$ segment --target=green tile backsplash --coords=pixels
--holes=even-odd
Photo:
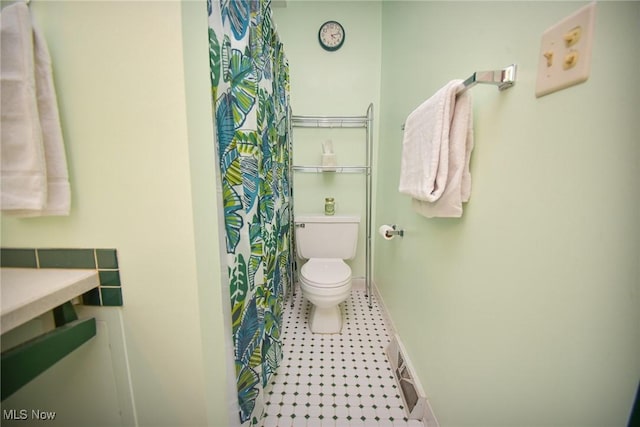
[[[0,251],[0,264],[4,267],[29,268],[37,268],[37,261],[35,249],[6,249],[2,248]]]
[[[120,280],[119,271],[103,271],[99,270],[99,277],[101,286],[120,286]]]
[[[100,286],[84,294],[82,300],[85,305],[104,306],[122,306],[123,302],[117,254],[117,249],[58,249],[54,248],[38,249],[16,248],[0,248],[0,266],[10,268],[56,268],[97,269],[99,274]]]
[[[118,288],[109,288],[101,287],[100,292],[101,292],[102,304],[104,306],[123,306],[121,290]]]
[[[92,249],[38,249],[37,252],[40,268],[71,268],[94,269],[96,268],[95,256],[95,251]]]
[[[118,264],[116,250],[114,249],[96,249],[96,258],[99,268],[106,269],[118,269]]]

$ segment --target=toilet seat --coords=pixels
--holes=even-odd
[[[334,288],[343,286],[351,282],[351,268],[341,259],[331,258],[325,259],[310,259],[303,265],[300,271],[301,278],[305,285],[321,288]]]

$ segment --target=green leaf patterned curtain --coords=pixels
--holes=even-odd
[[[285,291],[290,287],[289,200],[289,72],[287,60],[272,21],[269,0],[208,0],[210,67],[216,127],[218,161],[221,175],[232,324],[240,419],[243,425],[257,425],[263,413],[264,388],[280,363],[282,356],[280,333]]]

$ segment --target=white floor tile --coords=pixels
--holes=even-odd
[[[266,390],[267,405],[263,422],[263,427],[424,427],[421,422],[407,419],[394,377],[386,357],[385,349],[390,340],[382,314],[376,300],[372,297],[372,308],[368,308],[368,300],[363,290],[353,290],[350,298],[341,306],[344,318],[342,334],[312,334],[307,327],[310,305],[297,290],[293,307],[286,303],[283,321],[283,361],[271,384]]]
[[[266,416],[264,420],[263,427],[278,427],[278,418],[274,416]]]
[[[294,418],[293,423],[290,425],[293,427],[307,427],[307,420],[304,418]]]
[[[314,405],[310,407],[309,407],[307,411],[308,415],[312,417],[316,418],[320,416],[322,412],[322,408],[319,406]]]
[[[321,427],[336,427],[336,420],[331,419],[323,418],[321,422]]]

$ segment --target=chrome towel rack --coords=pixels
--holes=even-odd
[[[497,86],[499,91],[502,91],[511,87],[515,84],[516,78],[517,64],[512,64],[502,69],[485,71],[476,71],[469,77],[463,81],[463,87],[456,93],[459,95],[469,89],[478,84],[488,84]],[[403,131],[405,128],[404,123],[401,127]]]
[[[464,87],[458,92],[458,95],[464,92],[477,84],[487,84],[496,85],[500,91],[504,90],[511,87],[515,84],[517,67],[516,64],[512,64],[500,70],[480,71],[475,72],[463,82]]]

